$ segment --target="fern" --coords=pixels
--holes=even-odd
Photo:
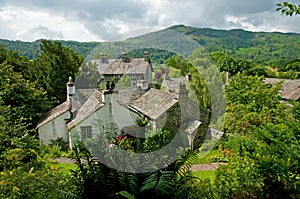
[[[117,196],[121,196],[127,199],[136,199],[136,197],[135,196],[131,194],[126,191],[121,191],[115,194]]]
[[[146,179],[143,184],[143,187],[141,187],[141,193],[144,192],[148,193],[150,192],[160,196],[167,195],[172,195],[175,185],[175,176],[173,171],[164,171],[158,170],[158,171],[151,173]]]

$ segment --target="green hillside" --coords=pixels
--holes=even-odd
[[[242,58],[249,59],[257,63],[260,63],[264,65],[271,65],[275,66],[280,63],[283,59],[290,61],[296,59],[300,57],[300,34],[290,33],[284,33],[274,32],[270,33],[266,32],[251,32],[243,30],[238,29],[232,30],[218,30],[205,28],[203,29],[188,27],[182,25],[178,25],[170,28],[170,29],[178,31],[192,38],[198,42],[209,52],[220,51],[233,56]]]
[[[238,29],[230,30],[221,30],[206,28],[197,28],[181,25],[177,25],[160,31],[150,33],[137,37],[128,39],[121,42],[87,42],[65,41],[59,41],[64,46],[72,49],[84,57],[94,56],[95,52],[106,51],[112,57],[118,56],[120,50],[133,51],[139,48],[138,53],[133,53],[142,57],[142,50],[146,49],[151,43],[151,57],[155,62],[160,63],[171,55],[162,51],[154,51],[155,47],[152,43],[156,43],[171,51],[170,42],[175,42],[171,44],[181,50],[182,55],[188,51],[195,49],[195,44],[190,41],[190,39],[205,48],[207,52],[214,52],[218,51],[234,57],[242,58],[251,60],[255,63],[267,66],[278,68],[293,60],[300,58],[300,34],[291,33],[267,32],[252,32]],[[17,50],[20,55],[24,55],[33,60],[40,52],[40,40],[33,42],[12,41],[6,40],[0,40],[0,44],[5,45],[8,50]],[[176,41],[176,36],[169,32],[170,30],[180,32],[189,38],[185,40]]]

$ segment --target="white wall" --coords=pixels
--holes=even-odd
[[[57,117],[49,122],[39,127],[38,130],[39,137],[42,143],[50,144],[51,142],[51,140],[56,140],[56,139],[61,137],[66,141],[68,141],[68,131],[65,119],[71,118],[70,117],[70,113],[68,112],[66,112],[61,115]]]
[[[70,130],[71,142],[71,146],[73,146],[77,139],[81,139],[81,126],[92,126],[92,138],[95,139],[101,133],[105,132],[109,132],[118,134],[124,126],[128,126],[135,125],[135,121],[137,116],[137,114],[130,111],[116,102],[116,98],[115,94],[106,94],[105,97],[105,105],[99,109],[94,113],[88,117],[83,121]]]

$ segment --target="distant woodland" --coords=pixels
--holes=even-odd
[[[295,69],[295,62],[299,63],[300,45],[300,34],[292,33],[283,33],[275,32],[271,33],[267,32],[251,32],[238,29],[232,30],[219,30],[207,28],[199,28],[189,27],[182,25],[177,25],[169,28],[168,30],[175,30],[191,38],[202,46],[208,53],[213,52],[220,52],[233,57],[250,60],[255,64],[277,68],[282,71],[286,71]],[[0,44],[4,45],[7,50],[14,50],[18,51],[20,55],[24,55],[30,59],[35,59],[38,54],[41,53],[40,46],[42,40],[38,40],[34,42],[10,41],[1,39]],[[82,56],[87,57],[95,48],[110,45],[110,42],[88,42],[66,41],[59,41],[63,46],[71,49]],[[154,62],[162,63],[165,58],[169,58],[168,52],[166,52],[151,50],[151,57]],[[126,40],[126,42],[134,44],[137,42],[142,43],[146,41],[149,35],[158,33],[154,32],[139,37]],[[142,57],[142,52],[138,54]]]

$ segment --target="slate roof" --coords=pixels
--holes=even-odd
[[[263,81],[266,83],[274,84],[277,83],[282,83],[282,87],[281,92],[282,99],[290,100],[294,100],[296,101],[300,100],[300,79],[290,80],[292,79],[285,79],[271,78],[267,78]]]
[[[96,68],[98,69],[99,74],[104,74],[104,72],[108,66],[109,65],[117,60],[115,59],[107,59],[107,62],[101,62],[101,60],[99,59],[95,60],[90,60],[91,63],[96,64]]]
[[[89,97],[84,104],[80,107],[78,111],[74,117],[74,119],[67,124],[68,128],[69,129],[73,128],[76,125],[80,123],[95,112],[100,108],[104,106],[104,102],[102,96],[102,92],[98,90],[94,90],[94,91]]]
[[[155,89],[151,89],[143,95],[138,99],[132,102],[129,106],[133,109],[142,114],[150,118],[155,120],[156,119],[170,108],[176,103],[178,102],[178,101],[175,94],[165,91]]]
[[[39,122],[36,128],[38,128],[43,125],[54,119],[59,116],[68,111],[71,105],[70,102],[66,101],[61,104],[55,107],[49,111],[41,122]],[[95,90],[96,89],[77,89],[76,92],[76,96],[73,98],[72,103],[72,112],[75,112],[80,109],[80,108],[85,101],[92,95]]]
[[[61,104],[57,106],[48,112],[45,117],[41,122],[39,122],[36,128],[38,128],[42,126],[52,120],[66,112],[67,112],[70,106],[70,102],[66,101]]]
[[[178,94],[178,91],[180,87],[180,83],[186,83],[186,78],[167,78],[163,80],[162,84],[162,88],[169,91],[174,92]]]
[[[122,62],[121,59],[108,59],[107,63],[103,63],[99,60],[92,60],[89,62],[94,63],[95,63],[98,70],[99,74],[109,75],[113,75],[132,74],[145,74],[148,66],[150,64],[147,62],[145,62],[144,58],[134,58],[129,61],[131,62]],[[153,71],[152,65],[150,63],[151,70]]]
[[[117,92],[119,92],[117,96],[117,101],[119,104],[125,106],[123,107],[128,107],[132,102],[136,100],[143,95],[142,91],[140,87],[130,87],[132,88],[121,89]]]

